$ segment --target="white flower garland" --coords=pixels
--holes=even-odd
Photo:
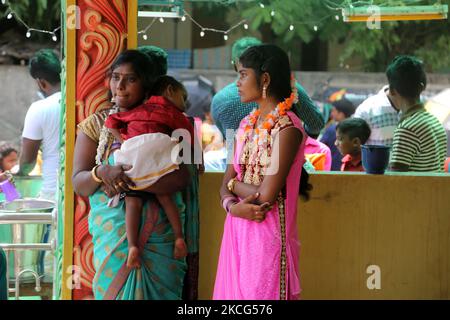
[[[102,158],[103,156],[111,134],[108,128],[103,124],[100,134],[96,157],[95,159],[96,161],[97,166],[98,165],[102,164]],[[116,113],[120,110],[117,106],[113,106],[110,111],[108,115],[111,115]]]

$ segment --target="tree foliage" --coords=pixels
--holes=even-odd
[[[415,55],[424,60],[429,71],[436,71],[445,69],[450,67],[450,20],[424,21],[409,21],[381,22],[381,29],[369,29],[365,23],[343,23],[341,12],[337,9],[350,2],[356,5],[365,5],[372,4],[397,6],[412,5],[429,5],[437,2],[433,0],[427,1],[414,0],[390,1],[384,0],[362,1],[324,0],[268,0],[259,2],[245,3],[240,3],[242,16],[252,22],[250,25],[253,30],[259,30],[269,25],[274,34],[288,46],[292,46],[300,40],[307,43],[316,38],[324,41],[345,43],[345,49],[340,58],[343,62],[352,57],[359,57],[363,62],[365,71],[384,71],[386,64],[394,57],[399,54],[410,54]],[[441,4],[450,4],[450,0],[441,0]],[[290,25],[294,25],[294,30],[290,30]],[[258,4],[263,2],[264,8]],[[275,14],[271,14],[272,10]]]

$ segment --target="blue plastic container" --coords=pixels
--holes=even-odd
[[[389,163],[390,149],[388,146],[380,145],[362,145],[362,163],[366,173],[373,174],[383,174],[387,168]]]

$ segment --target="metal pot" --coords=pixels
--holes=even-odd
[[[10,238],[2,240],[7,244],[5,248],[13,246],[23,246],[25,247],[31,243],[40,243],[43,238],[47,224],[56,224],[56,210],[53,210],[56,205],[53,201],[31,198],[17,199],[11,202],[0,201],[0,227],[4,233],[3,238]],[[24,269],[34,272],[39,271],[41,262],[39,258],[39,251],[33,250],[32,251],[19,249],[11,249],[16,252],[12,257],[13,264],[9,266],[11,278],[16,279]],[[33,280],[32,274],[28,273],[22,277],[21,281],[27,282]]]
[[[0,212],[9,213],[29,213],[38,212],[42,213],[43,212],[51,212],[55,206],[55,204],[53,201],[31,198],[26,198],[24,199],[17,199],[11,202],[7,203],[4,201],[0,201]]]

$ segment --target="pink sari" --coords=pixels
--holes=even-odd
[[[294,300],[300,298],[300,285],[298,265],[300,244],[298,239],[296,218],[297,212],[297,203],[301,171],[304,160],[304,149],[306,136],[299,118],[291,112],[287,113],[294,126],[303,132],[303,140],[292,165],[286,181],[286,198],[275,203],[272,210],[266,214],[266,219],[261,223],[235,217],[228,213],[225,222],[213,298],[217,300],[276,300],[283,299]],[[242,172],[239,162],[244,142],[238,138],[234,158],[234,168],[238,174],[237,178],[242,181]],[[238,135],[243,134],[243,129],[246,123],[246,118],[241,123]]]

